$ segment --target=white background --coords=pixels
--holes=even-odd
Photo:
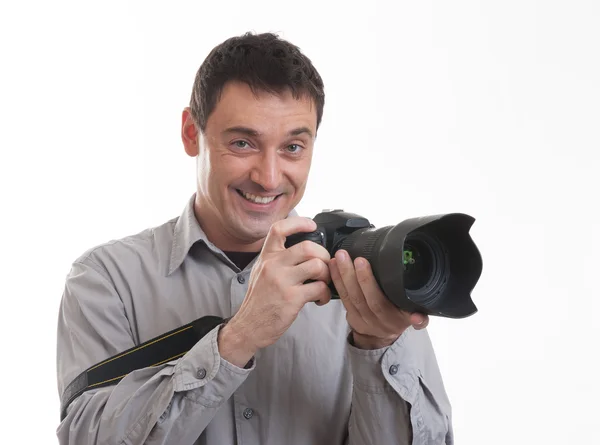
[[[185,155],[180,139],[180,112],[188,103],[195,72],[210,49],[224,39],[248,31],[274,31],[298,45],[312,59],[325,80],[327,98],[309,189],[298,211],[310,217],[323,208],[344,208],[367,216],[376,226],[395,224],[408,217],[458,211],[477,217],[472,233],[483,255],[484,271],[473,295],[480,312],[466,320],[431,319],[430,330],[452,403],[457,444],[548,444],[599,443],[598,274],[600,243],[598,157],[600,137],[600,1],[451,1],[327,2],[323,0],[297,2],[266,1],[176,2],[3,2],[0,11],[0,124],[2,216],[2,395],[3,443],[54,443],[59,414],[55,375],[56,317],[65,277],[74,258],[93,245],[137,232],[178,215],[195,188],[194,160]]]

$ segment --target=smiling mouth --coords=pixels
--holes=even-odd
[[[257,204],[264,204],[262,205],[268,204],[272,202],[281,196],[281,194],[275,196],[263,197],[259,196],[236,189],[237,193],[244,198],[250,202]]]

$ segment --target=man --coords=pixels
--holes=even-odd
[[[88,367],[203,316],[214,315],[226,319],[197,342],[185,355],[154,367],[135,370],[113,385],[86,391],[71,403],[57,431],[60,444],[366,444],[452,444],[451,412],[432,347],[425,329],[429,319],[419,314],[407,314],[394,307],[381,292],[365,259],[352,260],[342,250],[332,259],[324,248],[308,240],[285,249],[286,236],[315,230],[312,219],[297,216],[294,209],[304,194],[324,104],[323,82],[308,58],[295,46],[271,34],[249,34],[224,41],[209,54],[196,75],[190,106],[183,111],[181,134],[186,153],[197,159],[198,187],[181,216],[153,229],[90,249],[75,261],[66,281],[58,322],[58,388],[61,395],[68,384]],[[342,300],[332,300],[326,284],[332,279]]]

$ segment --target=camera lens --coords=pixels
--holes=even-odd
[[[430,281],[434,268],[434,257],[430,247],[422,241],[418,240],[406,240],[403,252],[403,261],[404,281],[406,289],[415,291],[424,287]]]
[[[434,305],[441,295],[446,285],[449,269],[448,259],[443,246],[437,238],[425,232],[417,231],[410,234],[404,242],[403,255],[403,280],[406,291],[411,300],[421,305]]]

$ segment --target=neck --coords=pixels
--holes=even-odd
[[[194,204],[194,213],[197,221],[204,232],[208,240],[218,248],[224,252],[259,252],[264,244],[265,238],[257,240],[245,240],[230,234],[209,205],[205,205],[196,197]]]

